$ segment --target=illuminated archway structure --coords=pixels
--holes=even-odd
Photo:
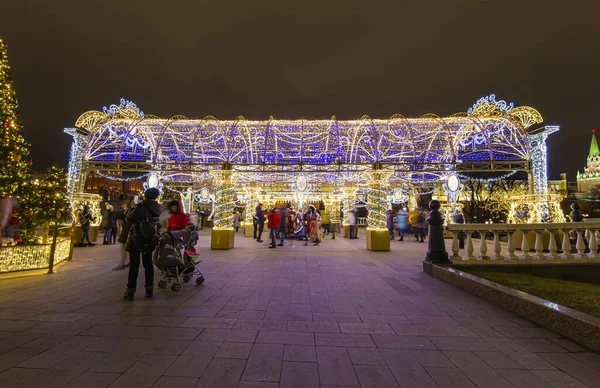
[[[281,120],[272,118],[262,121],[247,120],[240,116],[234,120],[218,120],[210,115],[200,120],[177,116],[166,119],[144,114],[131,102],[124,100],[101,111],[89,111],[80,116],[74,127],[64,130],[74,137],[69,168],[69,190],[74,193],[81,192],[88,172],[124,171],[139,178],[155,172],[167,188],[179,191],[210,185],[216,196],[215,231],[233,229],[229,212],[241,194],[249,203],[270,196],[291,198],[298,193],[296,182],[299,176],[310,184],[312,196],[339,202],[356,188],[364,188],[370,214],[368,222],[369,230],[378,231],[385,230],[385,211],[390,190],[400,187],[407,191],[439,185],[450,173],[500,175],[510,172],[525,172],[529,175],[536,193],[543,194],[546,187],[546,136],[559,127],[531,128],[543,120],[535,109],[523,106],[515,107],[491,96],[480,99],[468,112],[445,117],[429,114],[416,118],[395,115],[388,119],[375,119],[365,116],[357,120],[337,120],[335,116],[328,120]]]

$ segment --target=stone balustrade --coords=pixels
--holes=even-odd
[[[595,261],[600,262],[600,256],[598,252],[600,236],[600,221],[588,221],[584,222],[515,224],[449,224],[446,229],[452,233],[452,256],[454,264],[464,264],[485,261],[490,263],[494,261],[499,262],[549,260],[562,261]],[[459,248],[459,232],[464,232],[464,250]],[[576,253],[572,253],[571,236],[574,236]],[[482,239],[475,240],[472,236],[473,232],[478,232]],[[533,244],[528,237],[530,233],[534,233]],[[501,238],[507,237],[506,243],[501,242]],[[494,238],[487,240],[486,235],[490,235]],[[520,248],[520,252],[516,252],[518,247]],[[477,250],[474,245],[479,245]],[[520,247],[518,241],[520,236]]]

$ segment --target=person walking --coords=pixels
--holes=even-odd
[[[394,214],[392,209],[390,209],[386,211],[386,226],[389,232],[390,236],[390,240],[395,240],[394,231]]]
[[[83,210],[79,210],[79,221],[81,226],[82,232],[82,236],[80,241],[78,245],[80,247],[85,247],[86,245],[90,247],[95,245],[90,240],[89,233],[91,225],[91,221],[93,221],[93,217],[89,205],[83,205]],[[87,244],[83,242],[87,240]]]
[[[116,243],[116,214],[112,205],[108,204],[106,211],[106,228],[103,245],[110,245]]]
[[[259,203],[255,210],[255,216],[257,220],[258,231],[257,234],[257,242],[262,243],[261,237],[264,230],[265,216],[264,212],[262,209],[262,203]]]
[[[131,227],[131,223],[127,222],[126,219],[127,215],[132,211],[135,206],[135,202],[131,200],[126,200],[124,205],[123,218],[121,233],[119,234],[118,241],[121,245],[120,254],[120,259],[118,265],[112,270],[122,270],[129,266],[129,264],[125,264],[127,257],[127,253],[125,246]]]
[[[459,231],[458,234],[457,238],[459,242],[459,249],[464,249],[465,247],[465,238],[467,237],[465,232],[463,231]],[[454,214],[453,218],[453,222],[456,224],[464,224],[465,222],[464,217],[462,213],[462,211],[459,211]]]
[[[278,230],[279,234],[280,242],[277,246],[283,246],[286,235],[287,225],[287,210],[285,206],[282,206],[279,211],[280,217],[279,227]]]
[[[270,230],[269,236],[271,241],[269,248],[276,248],[277,240],[281,219],[279,209],[275,208],[268,213],[268,226]]]
[[[419,209],[416,208],[408,214],[408,222],[411,228],[413,234],[415,238],[415,241],[419,241],[418,221],[420,212],[419,213]]]
[[[424,243],[424,239],[427,233],[427,228],[426,215],[423,209],[421,207],[419,210],[418,216],[417,227],[417,231],[420,243]]]
[[[152,260],[152,253],[156,246],[158,237],[156,231],[158,221],[163,209],[156,200],[160,194],[159,190],[155,188],[149,188],[144,195],[145,199],[131,211],[126,215],[126,222],[131,223],[131,228],[127,240],[125,248],[130,253],[130,265],[128,277],[127,289],[124,296],[124,300],[133,300],[137,285],[137,280],[140,264],[140,260],[143,264],[145,272],[145,288],[147,297],[153,297],[154,277],[154,270]],[[148,230],[154,227],[154,234]]]
[[[325,210],[324,209],[321,213],[321,227],[322,225],[324,235],[329,235],[331,227],[331,223],[330,218],[329,211]]]
[[[409,230],[408,219],[408,213],[406,209],[402,209],[400,210],[399,210],[396,216],[396,226],[398,231],[399,237],[398,241],[403,241],[406,231]]]
[[[241,224],[241,215],[237,209],[234,215],[234,224],[235,232],[237,233]]]

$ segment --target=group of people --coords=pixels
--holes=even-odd
[[[320,230],[322,225],[322,219],[321,215],[313,205],[309,206],[306,214],[300,208],[297,212],[291,208],[284,205],[277,206],[269,211],[263,211],[263,203],[259,203],[255,210],[253,217],[254,238],[257,242],[262,243],[262,235],[264,231],[265,222],[268,222],[269,234],[270,241],[269,248],[275,249],[278,246],[283,246],[286,238],[292,238],[296,236],[300,239],[306,240],[304,245],[308,245],[309,238],[316,246],[320,244],[322,238]]]
[[[390,240],[395,240],[395,231],[397,231],[399,237],[398,241],[404,241],[404,236],[408,234],[414,235],[416,241],[423,243],[428,230],[427,221],[427,214],[422,207],[409,212],[404,208],[399,210],[395,215],[391,209],[386,212],[386,225],[390,235]]]

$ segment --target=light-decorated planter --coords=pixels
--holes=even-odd
[[[226,250],[234,248],[235,230],[233,229],[215,229],[213,228],[211,232],[211,249],[220,250]]]

